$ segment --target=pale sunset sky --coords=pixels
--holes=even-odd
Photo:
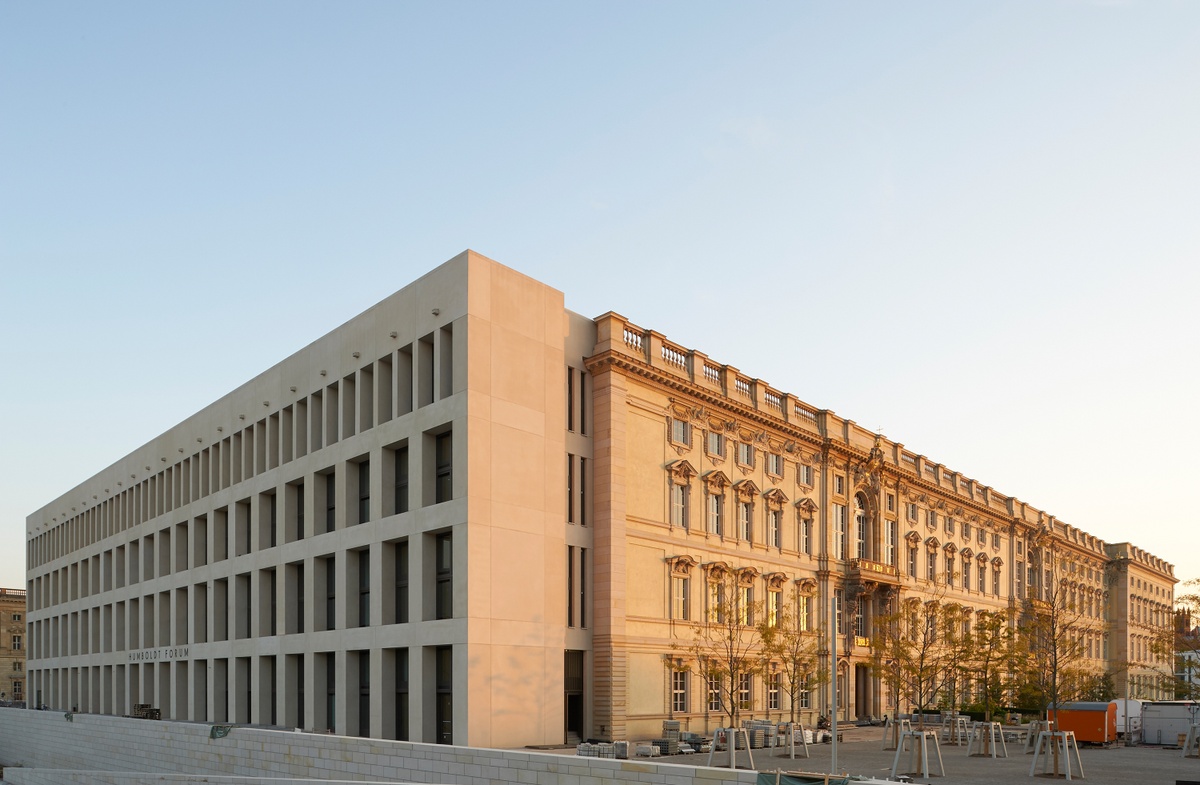
[[[1200,448],[1200,2],[780,3],[754,2],[262,2],[52,2],[0,4],[0,323],[0,412],[0,586],[24,587],[25,517],[171,426],[467,247],[564,291],[567,308],[592,317],[610,310],[863,426],[1110,542],[1129,540],[1174,564],[1179,579],[1200,577],[1200,519],[1195,502]]]

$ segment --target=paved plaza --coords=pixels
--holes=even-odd
[[[1177,782],[1200,782],[1200,758],[1182,758],[1180,750],[1157,747],[1119,747],[1105,748],[1081,746],[1080,753],[1085,776],[1081,781],[1090,785],[1173,785]],[[992,785],[996,783],[1037,783],[1051,778],[1029,776],[1033,755],[1024,754],[1021,743],[1008,743],[1009,758],[967,757],[967,747],[941,744],[946,776],[913,777],[913,782],[939,785]],[[882,750],[882,728],[853,728],[843,730],[843,742],[838,745],[838,769],[851,774],[887,779],[896,752]],[[789,760],[787,750],[753,749],[755,768],[761,772],[774,770],[826,773],[830,771],[832,744],[809,744],[809,759],[802,758],[802,749],[795,761]],[[656,759],[664,762],[706,767],[709,757],[707,752]],[[714,757],[715,765],[728,767],[728,752],[718,752]],[[748,767],[746,751],[739,751],[738,763],[740,768]],[[899,773],[905,773],[909,755],[903,753]]]

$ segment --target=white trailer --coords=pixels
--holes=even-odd
[[[1127,744],[1134,744],[1139,743],[1142,729],[1142,700],[1121,698],[1109,702],[1116,707],[1116,727],[1118,738],[1127,739]]]
[[[1178,744],[1180,735],[1186,736],[1191,725],[1200,721],[1200,701],[1143,701],[1142,708],[1143,743],[1173,746]]]

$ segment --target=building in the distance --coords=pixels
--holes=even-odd
[[[26,657],[25,636],[26,590],[22,589],[0,588],[0,704],[21,703],[25,701],[25,667]]]
[[[147,704],[171,718],[331,729],[341,733],[501,747],[584,739],[656,737],[666,717],[702,732],[721,723],[711,684],[682,660],[681,647],[712,610],[716,582],[734,580],[739,594],[777,613],[785,601],[813,634],[829,628],[832,603],[837,600],[839,714],[848,718],[894,710],[886,685],[874,672],[870,638],[876,617],[895,597],[940,594],[974,612],[1002,611],[1041,594],[1052,564],[1071,579],[1088,666],[1098,671],[1127,654],[1110,636],[1136,643],[1144,601],[1171,605],[1172,566],[1129,546],[1114,546],[859,426],[610,312],[592,320],[566,310],[562,293],[469,251],[442,265],[28,516],[30,699],[56,707],[126,715]],[[789,708],[774,669],[737,685],[748,716],[776,717]],[[797,694],[801,716],[809,721],[831,702],[828,686]]]

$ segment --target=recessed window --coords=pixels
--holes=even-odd
[[[845,491],[845,477],[840,475],[834,475],[833,479],[834,491],[835,494],[844,495]]]
[[[686,446],[691,446],[691,426],[689,422],[673,418],[671,420],[671,441],[679,445]]]
[[[813,486],[813,467],[806,464],[799,464],[797,474],[799,483],[806,486]]]
[[[721,458],[725,457],[725,438],[723,434],[713,431],[709,431],[707,435],[706,444],[706,449],[709,454]]]
[[[771,474],[779,477],[783,477],[784,467],[784,463],[782,455],[771,453],[767,453],[766,458],[766,471]]]
[[[738,442],[737,459],[738,463],[746,467],[754,467],[755,450],[753,445],[745,442]]]
[[[673,526],[678,526],[686,529],[689,525],[688,516],[689,486],[679,484],[672,482],[670,486],[671,498],[671,522]]]

